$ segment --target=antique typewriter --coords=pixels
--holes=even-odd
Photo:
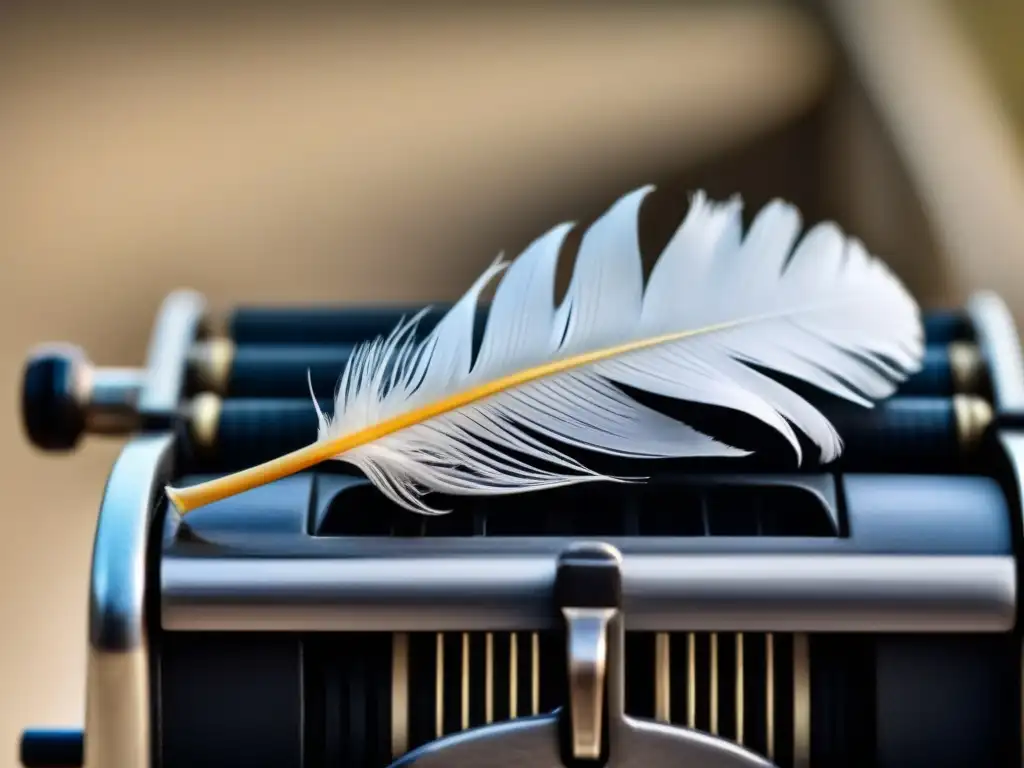
[[[455,501],[452,514],[426,518],[394,509],[364,478],[341,467],[319,467],[197,510],[183,519],[167,507],[165,484],[187,485],[298,448],[315,438],[316,420],[307,386],[307,368],[317,393],[330,394],[353,344],[392,329],[403,308],[251,308],[212,318],[199,294],[172,293],[158,314],[144,369],[98,369],[75,347],[41,347],[25,365],[22,408],[27,436],[42,451],[70,451],[86,433],[127,436],[99,509],[90,578],[86,724],[83,731],[26,730],[21,741],[22,765],[100,768],[385,768],[390,765],[552,768],[559,766],[901,768],[1022,764],[1022,661],[1017,612],[1024,456],[1024,359],[1011,315],[997,296],[977,294],[963,309],[926,314],[927,354],[923,370],[875,409],[838,409],[829,414],[847,444],[835,465],[798,467],[744,459],[667,467],[648,483]]]

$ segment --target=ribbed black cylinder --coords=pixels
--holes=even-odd
[[[318,397],[328,398],[335,390],[341,374],[354,349],[355,344],[336,344],[328,345],[244,344],[236,347],[227,384],[227,396],[235,398],[304,398],[309,396],[309,381]],[[954,394],[954,382],[948,349],[946,345],[929,345],[926,350],[921,370],[906,381],[899,389],[901,395],[918,395],[948,396]]]
[[[824,410],[844,441],[844,453],[833,465],[836,469],[866,471],[948,470],[956,467],[962,456],[953,399],[939,397],[895,397],[871,409],[842,404]],[[308,445],[317,438],[317,417],[310,399],[229,399],[222,402],[213,454],[216,466],[228,468],[261,462]],[[685,460],[687,466],[730,470],[769,469],[794,469],[795,462],[791,449],[776,442],[748,457],[718,461]],[[623,471],[605,465],[608,460],[597,457],[585,460],[593,466],[595,460],[602,471]],[[333,403],[321,399],[320,406],[329,415],[333,410]],[[706,431],[710,427],[706,419],[698,428]],[[814,457],[809,455],[803,463],[813,463]],[[731,436],[722,435],[722,439],[735,443]]]
[[[423,306],[373,307],[261,307],[242,307],[235,310],[228,319],[228,334],[236,343],[289,344],[342,344],[366,340],[391,331],[403,316],[408,318],[421,310]],[[973,335],[971,324],[964,314],[957,310],[940,310],[927,313],[923,319],[927,343],[945,344],[953,341],[970,339]],[[421,330],[425,332],[434,326],[451,305],[438,303],[420,322]]]

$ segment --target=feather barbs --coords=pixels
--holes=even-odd
[[[739,198],[716,204],[699,192],[644,284],[637,227],[640,205],[653,188],[648,185],[621,198],[583,234],[566,294],[556,308],[553,288],[558,259],[571,225],[555,226],[512,261],[495,260],[425,338],[415,339],[419,315],[399,324],[389,335],[360,346],[341,374],[332,418],[317,409],[318,442],[258,467],[187,489],[167,489],[174,503],[183,511],[335,458],[359,467],[391,501],[421,513],[436,512],[421,500],[426,492],[484,495],[517,492],[613,478],[590,470],[559,448],[578,448],[627,458],[733,457],[747,454],[635,400],[622,387],[674,399],[739,409],[778,431],[802,458],[796,426],[818,447],[824,462],[841,454],[841,438],[817,408],[763,371],[785,374],[849,401],[867,405],[892,393],[900,381],[920,368],[924,338],[918,307],[894,274],[834,224],[819,224],[800,238],[801,217],[793,206],[776,200],[762,208],[743,237]],[[473,327],[482,291],[497,280],[479,349],[474,354]]]

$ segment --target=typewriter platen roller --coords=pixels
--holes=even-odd
[[[23,765],[101,768],[279,768],[423,766],[627,766],[897,768],[1021,765],[1022,758],[1022,658],[1018,611],[1024,423],[1024,358],[1011,317],[997,296],[976,295],[963,310],[928,313],[926,366],[900,392],[871,411],[837,409],[829,413],[848,446],[836,465],[795,469],[790,459],[666,465],[640,486],[595,486],[486,500],[456,498],[450,515],[423,519],[392,508],[362,477],[334,467],[317,468],[177,517],[163,499],[164,485],[193,483],[298,447],[316,436],[305,370],[321,396],[329,396],[353,344],[391,329],[404,309],[242,309],[225,319],[209,317],[202,296],[183,291],[168,296],[157,318],[145,368],[103,369],[72,346],[40,347],[25,366],[22,408],[27,435],[41,450],[69,451],[88,434],[129,436],[109,478],[97,523],[91,573],[86,723],[83,731],[26,730],[22,740]]]

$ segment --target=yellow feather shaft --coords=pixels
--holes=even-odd
[[[732,322],[698,329],[666,334],[548,362],[486,382],[341,437],[318,442],[250,468],[216,479],[185,488],[166,487],[165,492],[182,515],[198,508],[288,476],[404,429],[467,406],[488,397],[548,376],[554,375],[620,355],[739,324]]]

